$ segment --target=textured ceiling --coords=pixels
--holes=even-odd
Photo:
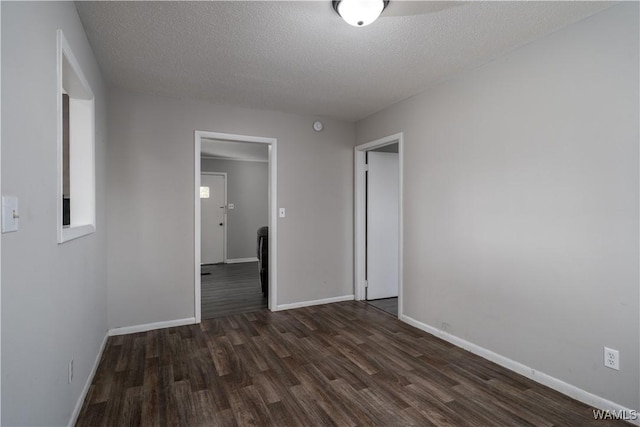
[[[335,14],[328,1],[270,2],[215,1],[211,2],[77,2],[77,8],[104,75],[109,84],[140,92],[176,97],[197,98],[223,104],[325,116],[355,121],[412,95],[460,71],[486,62],[519,45],[526,43],[611,6],[611,2],[467,2],[427,15],[395,16],[404,5],[392,2],[379,20],[364,28],[351,27]]]

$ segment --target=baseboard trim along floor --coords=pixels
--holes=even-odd
[[[226,262],[228,264],[241,263],[254,262],[258,262],[258,258],[254,257],[252,258],[243,258],[231,259],[227,259]]]
[[[92,368],[89,374],[82,391],[79,397],[72,413],[68,426],[71,427],[75,426],[82,407],[94,378],[96,373],[105,348],[107,341],[109,337],[109,332],[104,337],[95,360]]]
[[[347,295],[322,299],[306,301],[294,303],[285,304],[277,305],[276,310],[274,311],[288,310],[290,309],[306,307],[318,305],[354,300],[355,297],[352,293],[351,295]]]
[[[614,411],[617,413],[633,414],[637,412],[572,385],[552,376],[539,371],[480,346],[416,320],[406,315],[402,315],[401,320],[410,325],[429,333],[454,345],[486,359],[503,367],[579,401],[593,407],[607,411]],[[640,417],[633,420],[629,420],[632,424],[640,425]]]
[[[190,318],[178,319],[174,320],[151,323],[118,328],[110,329],[108,333],[109,336],[114,336],[123,335],[160,329],[172,327],[188,325],[196,323],[195,316]]]

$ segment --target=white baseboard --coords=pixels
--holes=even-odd
[[[287,310],[292,309],[325,304],[347,301],[354,300],[354,294],[336,297],[322,299],[316,300],[306,301],[295,303],[277,305],[275,312],[276,311]]]
[[[179,319],[168,321],[158,322],[111,329],[107,332],[109,336],[115,336],[136,333],[172,327],[188,325],[197,323],[194,316],[190,318]]]
[[[258,260],[258,258],[254,257],[252,258],[245,258],[227,259],[226,262],[227,264],[240,263],[257,262]]]
[[[553,389],[572,398],[598,409],[613,411],[623,411],[623,413],[631,414],[638,413],[635,411],[567,383],[561,380],[532,368],[451,334],[416,320],[408,316],[404,315],[400,319],[408,324],[446,341],[454,345],[495,363],[530,379]],[[629,420],[632,424],[640,425],[640,419]]]
[[[71,427],[75,426],[76,423],[86,397],[98,367],[106,345],[109,334],[107,333],[104,337],[93,366],[89,374],[83,389],[79,397],[71,416],[68,426]]]

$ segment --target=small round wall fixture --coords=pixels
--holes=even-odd
[[[358,27],[363,27],[375,21],[387,6],[389,2],[388,0],[333,0],[332,4],[335,11],[350,25]]]
[[[313,124],[313,127],[314,131],[319,132],[323,130],[323,123],[319,121],[315,121]]]

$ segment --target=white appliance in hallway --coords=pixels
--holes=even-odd
[[[366,295],[367,300],[398,297],[399,237],[399,158],[397,153],[376,152],[370,151],[367,154],[368,158],[366,219],[367,225],[367,279],[368,285]]]
[[[225,237],[226,217],[225,213],[226,209],[226,187],[225,176],[222,174],[214,174],[206,173],[201,175],[201,192],[200,196],[201,206],[201,264],[212,264],[225,262]]]

